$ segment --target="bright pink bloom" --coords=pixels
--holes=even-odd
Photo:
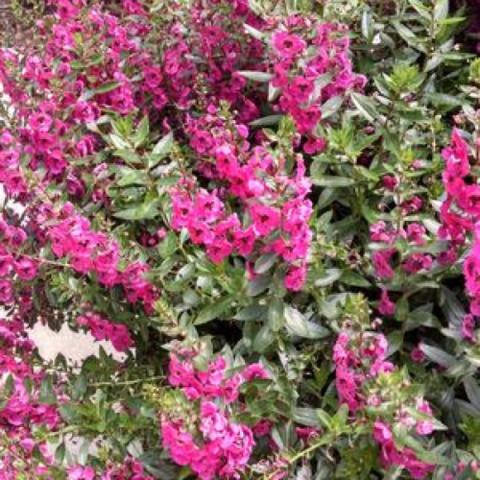
[[[275,32],[272,37],[272,44],[275,51],[281,58],[285,59],[289,59],[303,52],[306,47],[306,42],[302,38],[297,35],[287,33],[287,32]]]

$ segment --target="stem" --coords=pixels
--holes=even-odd
[[[113,386],[111,387],[121,386],[125,386],[138,384],[150,381],[159,380],[165,379],[165,376],[161,375],[163,376],[156,376],[139,379],[127,381],[119,382],[100,382],[89,384],[90,387]]]
[[[325,437],[324,439],[320,440],[312,445],[306,449],[299,452],[295,455],[292,457],[288,459],[289,464],[293,464],[301,458],[302,458],[312,452],[325,445],[326,441]]]

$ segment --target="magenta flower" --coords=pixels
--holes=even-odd
[[[395,303],[391,301],[387,291],[386,289],[382,289],[382,291],[380,301],[378,307],[378,311],[383,315],[390,316],[394,315],[396,308]]]
[[[251,214],[254,227],[258,235],[268,235],[280,226],[280,222],[281,218],[279,210],[276,208],[263,205],[255,204],[250,209],[250,214]]]
[[[300,54],[305,50],[306,46],[306,42],[302,38],[297,35],[286,32],[281,31],[273,34],[272,39],[272,45],[276,53],[283,59],[289,59],[296,56]]]

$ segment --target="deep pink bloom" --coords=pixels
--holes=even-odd
[[[272,45],[276,53],[282,58],[289,59],[301,53],[305,50],[306,46],[306,42],[302,38],[297,35],[293,34],[289,34],[288,32],[281,31],[273,34],[272,39]]]
[[[26,257],[22,257],[16,261],[14,265],[15,271],[18,276],[21,280],[28,281],[32,280],[36,277],[38,269],[36,263],[32,260]]]
[[[394,315],[396,308],[395,303],[391,301],[387,291],[386,289],[382,289],[381,298],[378,307],[378,311],[383,315],[390,316]]]
[[[387,249],[385,250],[375,251],[372,256],[372,259],[376,274],[379,278],[384,279],[391,279],[394,275],[394,271],[390,265],[390,261],[393,256],[396,252],[394,249]]]

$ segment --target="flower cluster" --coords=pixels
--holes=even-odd
[[[374,378],[380,374],[392,371],[394,367],[391,362],[386,361],[388,349],[388,340],[382,335],[368,332],[360,335],[357,343],[353,342],[351,332],[343,331],[338,336],[333,351],[333,359],[335,363],[336,381],[336,387],[341,402],[347,404],[351,411],[355,412],[366,405],[366,400],[362,389],[366,381]]]
[[[395,274],[392,259],[399,251],[392,245],[397,241],[403,241],[407,242],[414,247],[420,247],[427,244],[428,238],[426,229],[422,224],[415,222],[410,223],[404,228],[396,229],[382,221],[380,221],[370,226],[370,236],[372,241],[389,245],[389,247],[375,251],[372,255],[372,261],[375,271],[376,276],[383,280],[391,280]],[[408,274],[416,274],[420,272],[428,272],[433,266],[434,259],[431,255],[426,253],[417,252],[409,254],[406,258],[402,260],[400,265],[402,270]],[[415,207],[415,212],[420,209]],[[422,202],[419,198],[419,206]]]
[[[307,141],[304,146],[305,152],[311,154],[321,151],[325,145],[325,141],[315,135],[315,131],[322,115],[321,107],[327,101],[336,97],[340,101],[349,90],[363,89],[367,81],[365,77],[354,73],[349,53],[350,44],[345,25],[327,23],[316,23],[307,17],[299,16],[292,16],[285,19],[282,25],[278,26],[271,36],[271,46],[275,60],[272,85],[280,90],[279,106],[282,111],[287,112],[293,117],[299,133],[307,135]]]
[[[86,467],[78,465],[68,468],[68,480],[153,480],[153,477],[147,474],[141,462],[131,457],[127,457],[122,465],[109,465],[104,472],[100,475],[97,474],[94,468],[88,466]]]
[[[209,114],[198,119],[191,119],[187,129],[191,137],[190,144],[195,153],[202,159],[199,168],[203,174],[224,186],[210,192],[198,187],[193,179],[172,190],[173,209],[172,224],[175,229],[187,228],[193,243],[205,246],[212,261],[220,262],[234,252],[249,259],[256,255],[273,252],[290,265],[285,278],[285,286],[292,290],[299,290],[305,281],[307,256],[312,236],[308,223],[312,212],[312,203],[307,197],[310,191],[310,181],[306,178],[303,158],[299,155],[295,158],[294,175],[288,173],[289,166],[286,157],[275,158],[265,145],[254,146],[248,141],[249,131],[246,125],[236,124],[233,129],[226,126],[223,120],[215,116],[216,108],[212,106]],[[227,197],[237,200],[242,207],[238,213],[228,213]]]
[[[434,470],[434,465],[426,463],[418,459],[414,451],[407,447],[400,449],[396,447],[391,427],[387,424],[381,421],[376,421],[374,425],[373,436],[380,448],[380,460],[385,469],[393,465],[405,468],[409,473],[413,479],[423,479]]]
[[[173,387],[180,387],[187,399],[199,403],[199,416],[197,433],[201,438],[201,443],[196,440],[192,422],[187,424],[182,418],[164,418],[161,425],[163,444],[174,462],[183,466],[187,465],[203,480],[210,480],[216,478],[236,478],[245,468],[251,456],[255,444],[253,430],[244,424],[236,423],[228,413],[239,398],[239,389],[242,384],[257,379],[266,379],[269,375],[260,364],[252,364],[230,377],[226,377],[226,363],[224,357],[219,357],[210,363],[205,371],[196,370],[190,358],[179,360],[175,354],[170,357],[169,382]]]
[[[340,401],[348,406],[351,413],[373,415],[373,437],[380,447],[380,461],[385,468],[392,466],[404,468],[415,478],[424,478],[435,469],[433,465],[420,460],[414,451],[408,448],[397,447],[392,430],[395,424],[418,436],[430,435],[434,429],[432,411],[429,404],[423,398],[418,396],[413,399],[409,396],[400,402],[391,392],[391,385],[386,391],[382,387],[382,382],[391,377],[392,382],[396,382],[394,374],[396,370],[393,364],[386,360],[388,349],[388,341],[383,335],[371,332],[343,330],[338,337],[332,354],[335,364],[336,386]],[[393,405],[393,410],[388,414],[383,405]],[[422,416],[416,419],[410,411],[419,412]],[[378,413],[375,413],[375,407],[379,407]],[[373,413],[367,413],[369,408]]]
[[[463,263],[463,270],[467,292],[471,298],[470,307],[470,313],[464,317],[462,327],[462,335],[466,340],[474,341],[475,337],[474,331],[476,323],[475,317],[480,317],[480,185],[472,181],[473,174],[469,158],[469,146],[462,137],[459,131],[455,129],[452,134],[451,145],[443,150],[442,155],[445,161],[445,167],[443,175],[443,183],[445,188],[446,196],[441,208],[441,214],[442,226],[440,230],[441,237],[449,242],[448,252],[452,262],[458,257],[460,250],[466,243],[469,235],[473,237],[469,252]]]
[[[120,352],[125,352],[133,346],[133,341],[127,328],[125,325],[112,323],[104,318],[100,315],[95,313],[90,312],[77,317],[77,324],[86,327],[91,333],[95,339],[99,341],[106,340],[110,341],[115,349]]]
[[[0,343],[2,347],[0,355],[0,390],[2,398],[2,404],[0,408],[0,423],[3,434],[8,440],[7,446],[0,439],[0,447],[2,454],[0,461],[0,477],[7,479],[19,478],[21,468],[26,468],[33,476],[41,475],[53,461],[48,451],[46,443],[38,442],[35,438],[35,430],[41,428],[53,432],[60,424],[60,417],[55,405],[48,404],[41,400],[41,384],[45,377],[45,372],[34,368],[30,362],[34,347],[33,343],[27,339],[21,318],[15,317],[8,320],[0,318]],[[35,448],[39,449],[41,461],[35,461]]]
[[[175,355],[171,355],[170,360],[168,381],[173,387],[181,388],[186,397],[190,400],[197,400],[201,398],[210,400],[220,397],[228,404],[234,402],[238,399],[240,386],[245,382],[249,382],[256,379],[267,379],[269,376],[261,364],[252,364],[244,368],[242,372],[238,372],[228,377],[226,371],[227,365],[225,359],[221,356],[209,363],[207,370],[203,371],[196,369],[190,358],[185,358],[181,360]]]
[[[2,242],[0,246],[0,304],[9,305],[13,303],[15,294],[14,281],[16,279],[20,280],[23,284],[23,295],[27,295],[28,286],[26,285],[36,277],[38,272],[38,262],[24,254],[19,254],[27,242],[27,233],[24,228],[13,225],[4,216],[0,216],[0,238]],[[19,305],[26,307],[29,306],[23,302]]]
[[[246,1],[223,2],[213,1],[205,2],[196,0],[190,4],[188,15],[183,19],[183,23],[176,21],[166,26],[162,24],[160,31],[155,31],[156,38],[164,39],[167,46],[164,52],[160,69],[154,64],[147,62],[144,67],[145,89],[153,94],[153,102],[165,103],[163,95],[156,95],[152,89],[158,88],[163,73],[162,87],[169,101],[182,109],[196,105],[228,101],[239,113],[239,118],[243,121],[250,121],[258,116],[259,110],[255,102],[245,91],[248,82],[236,72],[243,70],[250,70],[264,64],[264,56],[265,50],[262,42],[244,33],[244,24],[262,29],[263,21],[250,10]]]
[[[448,261],[448,257],[443,253],[438,254],[435,246],[436,238],[421,220],[428,213],[428,196],[424,194],[425,188],[416,185],[424,170],[423,161],[415,160],[396,167],[395,172],[382,176],[379,192],[382,198],[378,205],[381,212],[378,216],[382,219],[370,224],[369,229],[372,251],[370,257],[374,275],[380,282],[381,295],[376,309],[382,316],[393,316],[396,311],[396,305],[390,296],[389,289],[398,282],[402,283],[412,276],[429,278]]]
[[[52,251],[57,258],[68,258],[69,263],[74,270],[81,274],[95,273],[97,279],[104,286],[110,288],[120,284],[125,292],[127,300],[132,303],[142,302],[147,312],[153,311],[153,305],[158,295],[156,288],[144,278],[149,269],[148,265],[139,261],[131,263],[122,271],[120,267],[121,253],[120,245],[106,234],[94,231],[89,220],[85,217],[75,213],[73,205],[65,204],[58,216],[52,211],[39,213],[36,220],[40,225],[44,215],[48,215],[53,222],[48,228],[45,235],[50,242]]]
[[[91,7],[84,19],[86,2],[63,2],[56,9],[55,14],[38,23],[37,29],[44,43],[24,52],[2,51],[0,55],[0,79],[16,112],[18,124],[26,124],[15,132],[6,132],[3,137],[3,159],[6,169],[3,180],[9,193],[19,196],[27,192],[22,173],[19,169],[19,158],[24,157],[29,170],[41,173],[44,168],[46,181],[56,182],[69,178],[70,187],[77,185],[85,192],[79,170],[71,166],[71,159],[92,154],[98,145],[95,138],[87,132],[86,125],[94,123],[105,109],[126,116],[136,108],[135,98],[136,88],[125,71],[140,53],[136,37],[148,33],[145,24],[131,20],[123,20],[96,7]],[[25,94],[27,85],[35,86],[29,95]]]

